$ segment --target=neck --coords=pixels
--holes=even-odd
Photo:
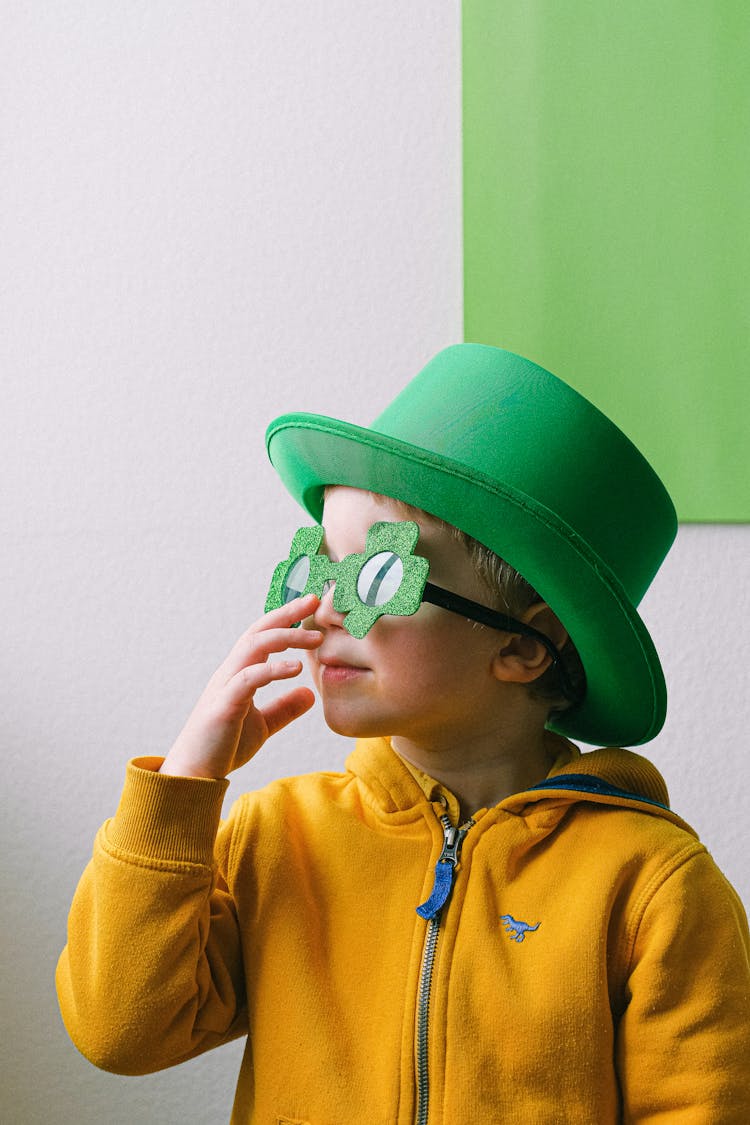
[[[542,724],[535,728],[511,729],[506,724],[501,728],[479,734],[475,732],[447,746],[426,745],[401,737],[392,738],[392,746],[402,758],[450,790],[457,797],[464,818],[483,808],[492,807],[510,795],[524,790],[547,776],[560,749],[561,740],[545,730]]]

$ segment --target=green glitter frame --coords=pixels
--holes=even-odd
[[[338,563],[319,553],[324,532],[320,526],[299,528],[293,538],[288,557],[275,568],[265,606],[266,613],[284,604],[283,592],[286,580],[294,564],[303,557],[309,558],[310,571],[302,593],[323,596],[326,582],[335,582],[333,601],[334,610],[345,615],[343,625],[350,634],[360,640],[382,615],[411,616],[419,609],[429,573],[429,560],[413,554],[419,535],[419,527],[415,521],[381,522],[372,525],[367,532],[364,552],[348,555]],[[398,588],[391,598],[380,607],[362,603],[357,591],[357,581],[362,570],[369,560],[380,553],[390,553],[399,557],[403,568],[403,576]]]

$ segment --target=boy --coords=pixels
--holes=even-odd
[[[743,907],[689,827],[667,808],[666,786],[652,764],[630,751],[609,748],[582,755],[566,736],[606,746],[642,744],[659,732],[667,706],[659,659],[635,609],[676,534],[674,510],[662,485],[630,442],[588,402],[550,374],[510,352],[463,344],[440,353],[368,430],[319,416],[287,415],[268,428],[269,454],[285,484],[324,528],[301,530],[274,575],[266,614],[244,634],[212,679],[167,758],[131,762],[118,814],[102,830],[71,909],[69,941],[57,971],[62,1012],[77,1046],[98,1065],[128,1074],[167,1067],[239,1035],[248,1035],[232,1121],[280,1123],[475,1123],[746,1122],[750,1120],[750,944]],[[227,823],[218,823],[227,774],[252,757],[268,737],[313,706],[313,694],[300,686],[264,708],[255,693],[273,680],[294,679],[303,665],[287,651],[308,655],[330,729],[359,739],[345,772],[284,780],[238,800]]]

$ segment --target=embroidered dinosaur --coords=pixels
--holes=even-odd
[[[540,925],[539,921],[533,926],[522,921],[515,920],[510,914],[501,916],[500,921],[505,924],[505,931],[511,935],[511,940],[519,943],[523,942],[527,933],[536,931]]]

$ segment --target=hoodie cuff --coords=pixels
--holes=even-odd
[[[108,850],[139,858],[143,861],[197,864],[212,867],[214,845],[221,817],[223,798],[229,784],[227,779],[218,780],[164,775],[157,772],[164,758],[136,758],[128,764],[125,784],[115,817],[105,825],[105,839]]]

